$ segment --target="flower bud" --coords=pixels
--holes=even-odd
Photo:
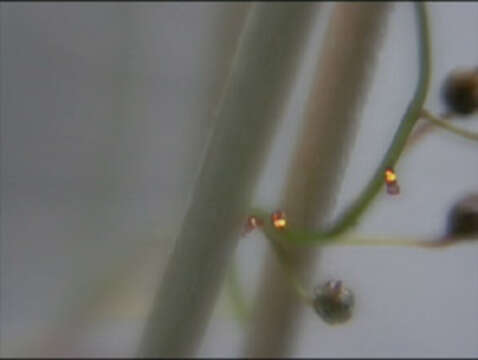
[[[456,70],[451,73],[445,81],[442,91],[442,95],[445,102],[450,111],[462,115],[469,115],[478,109],[478,68],[470,70]]]
[[[447,232],[449,236],[459,236],[478,235],[478,193],[472,193],[459,200],[451,209],[448,216],[448,227]]]
[[[351,318],[354,304],[354,297],[352,292],[343,285],[341,281],[329,281],[324,284],[316,288],[314,296],[314,303],[313,301],[314,308],[319,316],[327,323],[331,325],[340,324],[345,322]]]

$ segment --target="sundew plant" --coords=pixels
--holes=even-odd
[[[290,331],[295,313],[290,310],[294,301],[285,302],[280,289],[274,293],[274,278],[281,277],[280,282],[288,282],[296,296],[313,309],[321,320],[330,325],[346,324],[354,315],[355,299],[354,290],[348,288],[344,279],[331,279],[311,291],[301,283],[301,274],[310,270],[304,265],[311,262],[306,250],[296,247],[355,246],[391,246],[410,247],[438,251],[465,244],[469,247],[476,235],[476,193],[471,192],[450,210],[448,224],[441,235],[398,235],[374,236],[353,231],[379,195],[387,196],[390,203],[401,194],[401,158],[413,154],[413,147],[436,127],[472,142],[478,142],[478,133],[459,126],[460,119],[471,118],[477,109],[477,68],[458,69],[442,81],[441,97],[448,111],[440,115],[425,106],[430,87],[433,66],[432,39],[426,4],[418,3],[414,5],[416,34],[413,38],[416,45],[416,82],[410,93],[410,100],[404,109],[388,147],[361,191],[333,221],[318,227],[317,215],[324,212],[320,203],[330,201],[320,192],[331,191],[333,183],[341,180],[330,172],[341,170],[341,159],[329,153],[341,151],[341,143],[350,141],[346,133],[353,127],[345,125],[357,108],[356,103],[365,87],[352,84],[350,80],[366,82],[366,74],[374,61],[371,43],[380,41],[379,32],[389,9],[383,4],[369,7],[367,14],[360,14],[360,4],[351,12],[352,5],[338,5],[331,17],[320,64],[317,83],[313,84],[305,113],[306,123],[290,167],[281,203],[271,209],[252,208],[245,213],[243,236],[254,230],[261,230],[279,261],[282,272],[275,271],[271,279],[264,278],[253,313],[245,348],[249,356],[283,356],[292,335]],[[181,263],[189,257],[180,254],[181,244],[186,247],[186,243],[179,242],[171,259],[170,271],[166,273],[147,332],[146,354],[163,354],[188,353],[182,339],[192,337],[191,329],[179,329],[179,336],[171,331],[167,320],[176,317],[168,311],[177,308],[178,297],[194,320],[194,314],[188,311],[195,306],[183,298],[195,299],[181,284]],[[231,269],[229,291],[240,318],[249,316],[237,275],[237,269]],[[207,194],[203,201],[214,199],[224,186],[222,178],[217,190],[204,170],[198,181],[215,194]],[[330,122],[340,121],[344,124],[321,127],[313,124],[328,115]],[[186,217],[185,224],[203,225],[194,212],[194,203],[187,214],[194,214],[194,219]],[[236,55],[240,56],[250,40],[245,32]],[[331,140],[320,138],[317,130],[330,131]],[[214,151],[214,143],[224,141],[213,138],[208,149],[208,155]],[[354,26],[360,31],[356,40],[350,29]],[[189,239],[191,230],[183,230],[184,237]],[[175,320],[168,320],[175,323],[184,315],[182,311]],[[350,51],[340,49],[341,41],[347,41],[343,46]],[[326,83],[335,81],[346,88]],[[326,101],[335,104],[335,108],[326,105]],[[204,221],[205,229],[212,220]],[[234,156],[230,162],[240,163]],[[327,115],[321,117],[317,114],[321,111]],[[354,60],[345,61],[346,55]],[[316,145],[316,141],[329,145]],[[343,104],[331,98],[339,98]],[[431,183],[435,179],[423,179]],[[211,166],[206,159],[205,167]],[[317,174],[320,170],[327,175]],[[375,286],[379,292],[380,283]],[[227,110],[227,102],[222,105]]]
[[[1,180],[0,355],[11,357],[119,356],[124,357],[439,357],[478,356],[478,46],[477,3],[309,2],[157,3],[0,4],[0,99],[2,162]]]

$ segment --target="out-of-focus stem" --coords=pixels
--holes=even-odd
[[[368,80],[374,67],[374,60],[379,47],[386,13],[391,5],[387,3],[341,3],[335,5],[325,42],[321,50],[322,57],[316,71],[313,86],[309,96],[305,121],[291,165],[281,206],[294,226],[305,229],[315,229],[321,225],[324,217],[331,208],[345,162],[344,154],[348,151],[357,120],[360,105],[367,90]],[[284,272],[272,254],[268,254],[260,285],[252,328],[248,335],[246,346],[246,356],[255,357],[277,357],[288,356],[296,331],[298,315],[302,305],[301,300],[289,283],[284,280]],[[306,285],[311,274],[316,254],[312,249],[297,248],[290,244],[284,244],[287,250],[287,256]]]
[[[169,261],[149,318],[140,350],[140,355],[148,357],[172,357],[193,355],[207,327],[210,316],[238,239],[241,226],[250,201],[255,183],[261,169],[266,151],[287,96],[294,82],[296,70],[303,52],[303,45],[308,34],[314,3],[258,3],[252,5],[246,20],[223,99],[220,104],[208,148],[182,228]]]

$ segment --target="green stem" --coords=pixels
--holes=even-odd
[[[453,245],[468,243],[473,238],[469,237],[460,237],[416,238],[394,237],[359,235],[354,234],[326,240],[319,235],[315,240],[321,242],[321,246],[389,246],[416,247],[424,249],[443,249]],[[294,268],[280,242],[273,237],[270,233],[266,233],[266,237],[270,242],[287,276],[289,281],[303,301],[309,305],[313,305],[313,300],[295,274]],[[250,313],[247,307],[236,272],[236,268],[231,268],[228,277],[228,291],[233,303],[238,318],[241,322],[248,317]]]
[[[419,37],[418,45],[419,71],[419,77],[416,89],[413,98],[408,106],[407,110],[402,119],[389,148],[368,184],[359,196],[346,210],[342,215],[330,228],[323,231],[315,232],[288,229],[281,232],[281,237],[291,242],[298,243],[305,243],[312,242],[316,243],[321,241],[325,242],[342,234],[358,223],[358,220],[365,212],[379,192],[384,184],[384,171],[389,167],[393,168],[397,162],[405,147],[409,136],[422,113],[422,109],[425,101],[429,86],[431,69],[430,42],[430,37],[427,17],[425,3],[421,2],[415,3]],[[268,214],[262,210],[253,210],[253,215],[265,217]]]
[[[396,237],[386,237],[362,236],[352,235],[350,236],[337,238],[336,240],[324,243],[323,245],[326,246],[330,245],[333,246],[339,245],[352,246],[403,246],[424,248],[431,249],[429,248],[437,249],[444,248],[451,245],[455,245],[458,243],[463,243],[463,240],[469,240],[469,238],[457,237],[441,237],[437,238],[423,239]]]
[[[280,239],[277,239],[273,236],[266,236],[274,250],[284,270],[289,281],[294,288],[297,293],[302,299],[305,302],[310,305],[314,304],[313,303],[313,298],[309,294],[298,278],[294,270],[294,265],[292,264],[286,251],[280,242]]]
[[[383,159],[372,178],[367,185],[361,194],[330,229],[326,231],[325,235],[330,236],[336,236],[344,232],[356,224],[358,220],[368,207],[379,192],[384,183],[384,172],[387,167],[394,167],[398,160],[406,144],[406,141],[421,113],[429,87],[431,68],[430,43],[430,37],[426,12],[425,3],[421,2],[415,2],[417,19],[419,31],[419,78],[414,97],[410,103],[390,146]]]
[[[316,244],[329,245],[339,240],[339,236],[355,225],[370,205],[384,184],[384,171],[389,167],[394,167],[407,144],[407,140],[422,112],[429,86],[431,69],[430,44],[430,37],[425,4],[421,2],[416,2],[416,10],[419,38],[418,45],[419,55],[419,77],[413,98],[408,106],[389,148],[368,184],[359,196],[343,214],[330,228],[323,231],[313,232],[293,229],[290,225],[285,229],[278,231],[266,220],[269,216],[268,212],[258,209],[252,210],[250,214],[264,219],[264,234],[268,238],[285,270],[289,279],[298,293],[307,303],[311,303],[311,298],[295,276],[293,266],[290,262],[285,251],[282,247],[281,241],[283,240],[298,244]],[[362,239],[361,245],[382,245],[386,244],[383,240],[373,241]],[[429,246],[422,243],[396,241],[389,244],[400,245]],[[342,245],[353,244],[352,241],[342,239]]]
[[[425,109],[422,109],[422,117],[432,122],[433,124],[458,135],[471,140],[478,141],[478,133],[471,132],[460,128],[455,126],[449,122],[441,119]]]

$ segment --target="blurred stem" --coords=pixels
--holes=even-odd
[[[293,287],[302,300],[309,304],[312,304],[313,300],[308,292],[301,282],[299,278],[296,273],[294,263],[291,261],[289,252],[287,248],[283,247],[282,243],[276,239],[272,238],[269,238],[271,246],[272,246],[278,260],[281,264],[282,268],[290,283]]]
[[[144,332],[140,352],[143,357],[166,357],[191,356],[195,353],[206,330],[210,316],[238,239],[244,215],[250,200],[278,119],[293,83],[309,30],[312,3],[253,3],[250,9],[242,32],[224,96],[220,103],[214,128],[183,225],[168,264]]]
[[[470,240],[465,237],[446,237],[430,238],[426,239],[422,238],[397,237],[371,236],[352,234],[344,237],[340,237],[333,241],[323,243],[322,246],[389,246],[412,247],[416,247],[430,249],[441,249],[450,246],[464,243],[464,240]]]
[[[245,298],[239,277],[237,266],[235,262],[229,268],[226,275],[226,290],[229,297],[235,314],[237,319],[241,324],[245,324],[245,321],[248,320],[250,313],[249,307]]]
[[[331,208],[345,162],[344,154],[349,150],[363,97],[366,92],[380,42],[382,28],[390,3],[337,3],[330,21],[318,66],[314,70],[312,87],[308,95],[304,122],[289,169],[281,206],[290,221],[300,228],[311,229],[318,228]],[[306,287],[311,278],[312,271],[317,253],[283,241],[278,231],[269,230],[268,215],[259,211],[259,215],[264,216],[266,234],[279,258],[268,252],[255,306],[252,327],[246,338],[246,357],[286,357],[292,346],[303,299],[308,297]],[[284,280],[284,271],[297,287],[293,288]],[[298,297],[297,292],[303,296]]]

